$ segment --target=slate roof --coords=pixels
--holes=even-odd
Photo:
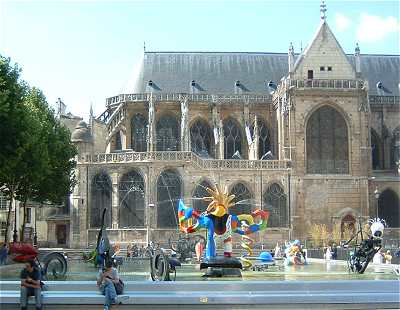
[[[195,91],[208,93],[229,94],[235,93],[235,81],[240,81],[240,89],[244,92],[267,94],[268,90],[266,84],[271,80],[278,83],[282,77],[288,75],[288,57],[286,53],[226,52],[154,52],[146,51],[135,73],[134,82],[125,90],[130,93],[142,93],[150,91],[147,85],[150,79],[153,83],[153,90],[168,93],[191,93],[191,80],[195,81]],[[383,95],[399,95],[400,71],[400,55],[361,55],[361,68],[363,76],[369,81],[370,89],[370,94],[377,94],[376,84],[381,81],[384,87],[384,91],[378,94]],[[354,55],[347,55],[350,61],[354,65]]]

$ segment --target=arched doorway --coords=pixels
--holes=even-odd
[[[356,226],[355,228],[356,222],[356,220],[353,215],[349,214],[348,214],[342,218],[341,223],[341,238],[348,239],[350,239],[352,235],[353,236],[356,231]]]

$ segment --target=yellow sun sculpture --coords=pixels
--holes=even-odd
[[[221,217],[228,213],[229,208],[235,205],[233,201],[236,195],[229,195],[227,186],[224,186],[223,190],[217,183],[214,189],[210,188],[206,188],[207,192],[212,196],[208,197],[204,197],[203,199],[208,202],[210,202],[207,208],[206,213],[211,214],[218,217]]]

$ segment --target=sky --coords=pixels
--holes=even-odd
[[[10,1],[0,0],[0,54],[10,58],[22,68],[22,78],[31,85],[42,89],[50,104],[54,105],[59,96],[67,106],[67,111],[87,119],[91,103],[96,117],[104,111],[106,98],[122,93],[133,76],[135,67],[143,54],[144,41],[147,51],[174,51],[287,52],[289,44],[292,41],[296,52],[305,47],[313,37],[320,20],[320,0],[299,1],[292,0],[248,1],[241,0],[231,1],[97,1]],[[356,41],[360,44],[361,54],[400,54],[400,14],[398,1],[375,1],[327,0],[327,21],[345,52],[353,54]]]

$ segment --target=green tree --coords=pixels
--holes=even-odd
[[[24,82],[20,80],[20,69],[16,64],[12,65],[10,59],[0,55],[0,139],[1,143],[0,152],[0,189],[6,196],[10,203],[9,204],[5,237],[5,242],[8,242],[8,235],[12,205],[17,190],[19,186],[20,176],[25,173],[26,167],[23,163],[23,157],[25,152],[25,148],[30,139],[29,122],[27,122],[28,114],[23,103],[24,98],[27,92],[27,86]]]

